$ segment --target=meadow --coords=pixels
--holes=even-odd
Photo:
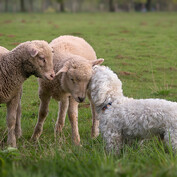
[[[20,43],[26,41],[36,39],[50,41],[58,36],[68,34],[82,37],[92,45],[96,52],[98,57],[105,59],[104,65],[109,66],[119,77],[123,83],[123,87],[124,95],[135,98],[161,98],[173,101],[177,101],[177,13],[81,13],[71,14],[67,13],[61,14],[2,14],[0,16],[0,46],[3,46],[10,50]],[[97,139],[91,139],[91,113],[88,100],[79,105],[79,129],[82,147],[77,147],[72,144],[71,139],[71,126],[67,117],[65,126],[61,135],[55,139],[54,136],[54,127],[57,116],[58,108],[58,103],[52,99],[50,103],[49,113],[44,125],[44,130],[38,142],[31,142],[30,138],[37,120],[39,103],[37,79],[32,76],[23,84],[22,109],[22,125],[23,135],[18,141],[18,150],[15,151],[7,149],[6,107],[3,103],[0,108],[0,177],[55,177],[59,176],[68,177],[115,177],[113,176],[128,177],[177,176],[177,154],[173,153],[170,146],[168,147],[156,138],[149,139],[142,142],[136,140],[132,146],[125,145],[120,155],[107,154],[104,149],[104,143],[100,135]]]

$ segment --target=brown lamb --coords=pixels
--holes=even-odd
[[[22,84],[29,76],[34,75],[38,77],[50,80],[54,78],[55,74],[53,70],[53,56],[52,49],[47,42],[43,41],[35,41],[31,41],[25,42],[19,45],[11,51],[10,51],[0,46],[0,103],[6,103],[7,107],[7,116],[8,138],[7,142],[9,146],[16,147],[16,138],[19,138],[21,135],[21,125],[20,121],[21,113],[21,105],[20,100],[22,92]]]
[[[38,119],[32,138],[33,140],[37,140],[41,134],[43,129],[43,125],[48,112],[48,107],[51,97],[60,102],[59,107],[58,117],[55,126],[55,133],[61,133],[65,120],[67,109],[68,111],[68,116],[71,124],[72,130],[72,139],[75,145],[80,145],[80,137],[78,129],[78,104],[84,101],[87,91],[87,87],[92,75],[92,66],[100,64],[105,60],[101,59],[97,59],[95,52],[91,46],[83,39],[78,37],[71,36],[65,35],[67,36],[62,36],[55,39],[49,44],[54,50],[54,68],[56,75],[55,79],[52,81],[48,81],[39,79],[39,89],[40,105]],[[91,104],[92,109],[93,117],[92,137],[98,136],[98,123],[95,119],[95,113],[94,108]]]

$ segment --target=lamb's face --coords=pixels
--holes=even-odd
[[[82,65],[81,62],[79,66],[71,66],[68,71],[65,75],[66,85],[67,88],[69,93],[71,93],[71,94],[76,101],[79,102],[79,103],[84,101],[85,100],[87,87],[92,75],[92,65],[87,63],[83,63]]]
[[[53,69],[53,51],[51,47],[49,46],[47,42],[43,41],[34,41],[32,42],[34,46],[30,52],[32,57],[32,62],[34,66],[34,75],[38,77],[50,80],[53,80],[55,76],[55,73]]]
[[[92,76],[93,69],[92,69],[94,65],[102,64],[101,63],[105,60],[103,59],[99,59],[91,61],[89,61],[79,56],[72,56],[72,58],[71,58],[65,62],[62,68],[56,73],[56,77],[62,73],[63,73],[62,77],[61,78],[61,83],[62,89],[66,92],[70,93],[77,102],[83,102],[86,96],[86,92],[88,87],[88,85]]]

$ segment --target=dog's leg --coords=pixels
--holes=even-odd
[[[46,93],[40,93],[40,105],[38,117],[38,121],[35,128],[34,132],[31,138],[31,139],[35,141],[39,138],[42,133],[43,129],[43,125],[46,117],[48,113],[48,107],[50,100],[50,95],[49,95]]]
[[[78,129],[78,103],[71,97],[69,97],[69,101],[68,116],[71,124],[72,132],[72,139],[75,145],[80,145],[80,137]]]
[[[118,132],[113,130],[114,129],[110,128],[106,130],[107,131],[103,133],[103,137],[106,144],[106,151],[109,153],[114,152],[112,153],[120,154],[120,151],[122,147],[122,137],[121,133]]]
[[[170,144],[174,152],[177,152],[177,138],[176,140],[177,134],[177,129],[175,128],[171,130],[166,130],[164,136],[164,140],[169,146]]]
[[[69,103],[69,99],[70,98],[66,97],[62,99],[59,104],[59,109],[57,121],[56,121],[54,133],[54,134],[56,138],[56,135],[62,132],[62,129],[64,125],[65,121],[66,114],[68,107]]]
[[[88,97],[90,101],[91,110],[92,112],[92,129],[91,134],[92,138],[96,138],[99,134],[99,120],[97,120],[97,115],[94,104],[93,103],[91,99],[91,96],[89,92],[87,92]]]

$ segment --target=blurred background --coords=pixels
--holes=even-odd
[[[143,12],[154,11],[177,11],[177,0],[0,0],[0,12],[54,12],[95,12],[99,11],[106,12],[113,12],[128,11],[126,12],[135,11]]]

